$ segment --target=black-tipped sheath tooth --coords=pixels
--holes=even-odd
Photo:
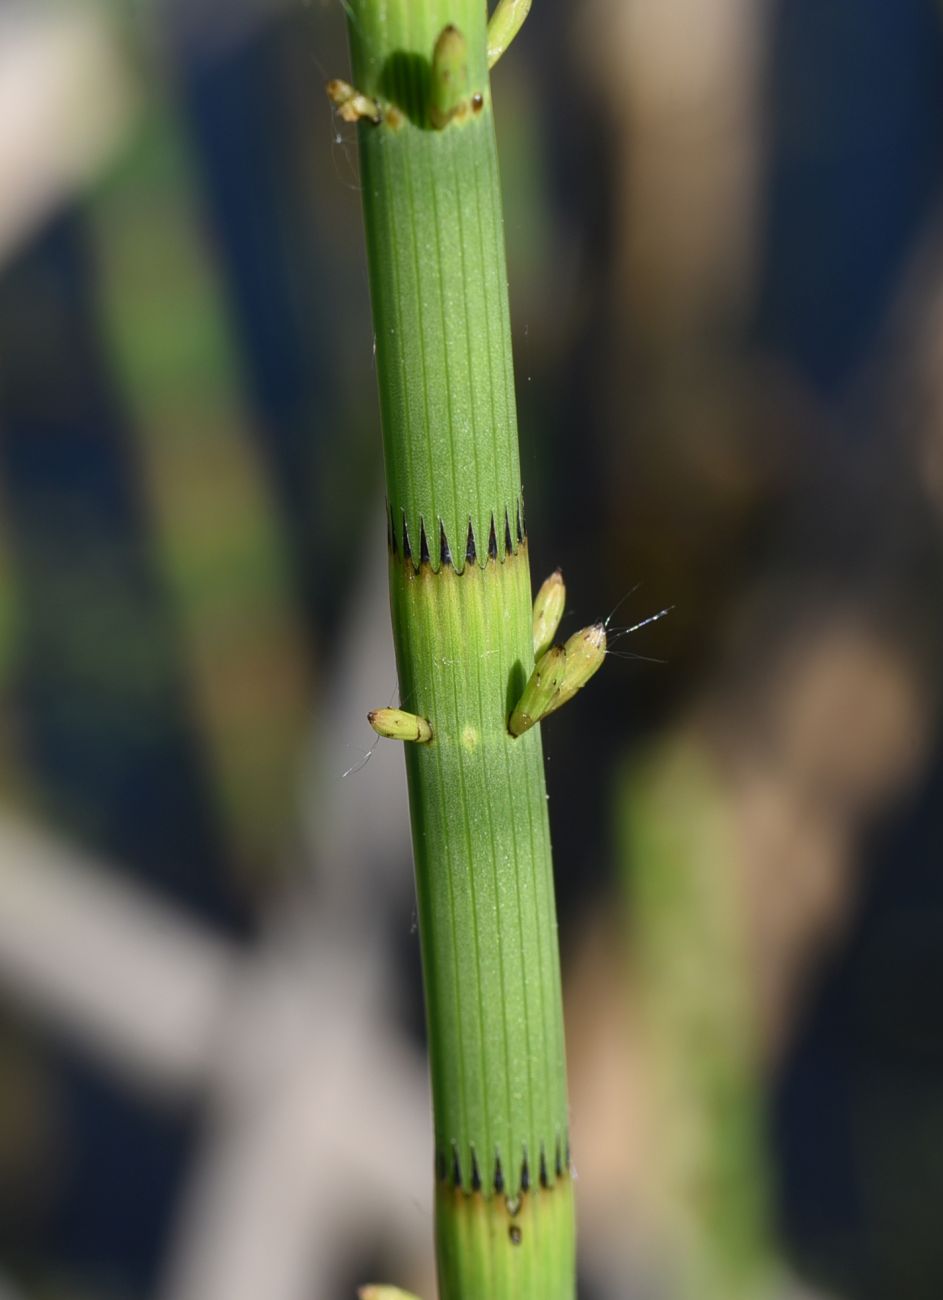
[[[569,1137],[567,1134],[565,1146],[565,1166],[568,1173],[571,1171],[571,1154]]]
[[[495,560],[497,559],[498,550],[494,515],[492,514],[491,519],[488,546],[488,554],[490,559]]]
[[[563,1177],[562,1148],[559,1136],[556,1141],[555,1162],[555,1172],[558,1179]]]
[[[521,526],[523,534],[526,538],[527,533],[526,514],[526,510],[525,506],[523,489],[522,487],[519,500],[520,510]]]
[[[424,519],[420,516],[420,565],[430,565],[430,554],[428,540],[426,533]]]
[[[545,1150],[542,1145],[540,1153],[539,1174],[540,1186],[544,1189],[549,1189],[549,1178]]]
[[[404,510],[402,522],[403,557],[407,560],[411,560],[412,556],[407,519]]]
[[[462,1178],[460,1161],[458,1148],[457,1144],[453,1141],[452,1146],[452,1181],[455,1188],[462,1187]]]
[[[388,547],[390,551],[394,556],[397,552],[397,546],[393,518],[392,508],[387,500],[385,509]]]
[[[474,564],[477,562],[477,551],[473,524],[471,519],[469,519],[465,557],[467,562]]]
[[[436,1175],[439,1182],[445,1182],[448,1174],[448,1167],[446,1157],[442,1150],[438,1149],[436,1153],[435,1165],[436,1167]]]
[[[493,1181],[494,1191],[500,1194],[504,1189],[504,1178],[500,1155],[496,1155]]]
[[[447,565],[451,566],[453,562],[447,537],[443,522],[440,518],[440,536],[439,540],[440,548],[440,562],[442,567]]]
[[[513,551],[513,545],[512,541],[509,517],[507,510],[505,512],[505,528],[504,532],[505,550],[506,557],[510,556]]]
[[[525,1149],[521,1167],[520,1186],[521,1192],[526,1194],[530,1189],[530,1172],[527,1154]]]
[[[524,537],[524,529],[522,515],[522,508],[519,500],[516,507],[516,526],[518,543],[523,545]]]
[[[482,1187],[480,1172],[475,1148],[471,1147],[471,1184],[473,1192],[480,1192]]]

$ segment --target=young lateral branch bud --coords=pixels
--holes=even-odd
[[[376,733],[382,737],[418,743],[427,743],[432,740],[433,733],[430,723],[422,717],[399,709],[383,708],[367,713],[368,721]]]
[[[521,736],[547,714],[565,679],[566,667],[566,652],[563,646],[555,646],[546,652],[538,662],[509,721],[509,733],[515,737]]]
[[[418,1300],[415,1296],[396,1287],[381,1285],[369,1285],[358,1289],[358,1300]]]
[[[382,121],[382,112],[378,102],[361,93],[348,83],[339,79],[333,79],[327,83],[325,89],[328,96],[342,120],[353,124],[362,118],[376,125]]]
[[[431,77],[430,118],[434,128],[442,129],[467,105],[469,92],[468,51],[466,38],[453,24],[445,27],[436,42],[433,53]]]
[[[606,655],[607,637],[605,624],[597,623],[574,634],[566,642],[563,648],[566,655],[564,676],[560,686],[546,713],[555,711],[570,700],[590,679],[601,667]]]
[[[566,597],[566,590],[561,571],[558,569],[544,581],[535,598],[533,610],[533,637],[535,661],[539,660],[550,647],[563,616]]]
[[[489,20],[487,36],[488,40],[488,63],[489,69],[494,67],[512,42],[523,24],[531,8],[531,0],[500,0]]]

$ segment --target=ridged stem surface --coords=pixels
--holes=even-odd
[[[512,739],[507,720],[533,666],[531,589],[522,503],[499,180],[486,57],[486,7],[482,0],[355,0],[349,6],[354,85],[381,105],[382,122],[360,124],[362,175],[390,520],[391,601],[402,707],[431,721],[433,741],[406,747],[435,1115],[439,1279],[441,1300],[571,1300],[574,1293],[573,1224],[559,960],[540,727]],[[468,96],[465,110],[441,129],[433,129],[427,112],[433,47],[447,24],[456,25],[468,43]]]

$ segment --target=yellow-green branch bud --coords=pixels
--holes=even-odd
[[[455,25],[448,25],[441,33],[434,47],[431,74],[430,119],[434,127],[441,130],[463,109],[468,107],[469,80],[467,40]]]
[[[553,702],[565,680],[566,668],[566,650],[560,646],[555,646],[546,652],[538,662],[510,719],[508,728],[512,736],[520,737],[550,711]]]
[[[433,734],[430,723],[423,717],[398,709],[390,708],[384,708],[368,713],[368,721],[376,733],[381,737],[419,743],[427,743],[432,740]]]
[[[551,646],[564,612],[566,596],[566,590],[561,571],[558,569],[544,581],[535,598],[533,612],[533,636],[535,661],[539,661]]]
[[[531,8],[531,0],[500,0],[489,20],[487,32],[488,58],[488,69],[493,68],[517,35]]]
[[[417,1297],[398,1288],[381,1285],[370,1285],[359,1288],[358,1293],[359,1300],[417,1300]]]
[[[605,659],[607,640],[606,628],[601,622],[573,634],[564,645],[566,656],[564,677],[556,694],[543,716],[555,711],[570,700],[590,679],[600,668]]]
[[[361,93],[348,83],[339,79],[331,79],[325,88],[327,94],[342,120],[352,123],[365,119],[378,125],[382,119],[382,111],[377,101]]]

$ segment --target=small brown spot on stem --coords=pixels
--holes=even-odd
[[[481,112],[484,106],[484,95],[480,92],[476,92],[472,97],[471,103],[473,112],[477,114]]]
[[[518,1247],[522,1242],[522,1232],[521,1227],[517,1224],[511,1224],[508,1229],[508,1233],[511,1244]]]

